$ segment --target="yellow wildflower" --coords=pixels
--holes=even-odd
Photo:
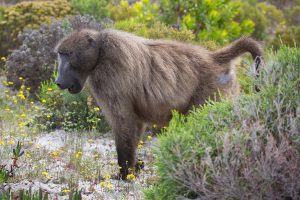
[[[153,128],[157,128],[157,125],[155,124],[153,124]]]
[[[104,182],[100,182],[100,186],[101,188],[105,188],[106,187],[106,183]]]
[[[16,143],[14,141],[10,141],[8,142],[10,145],[14,145]]]
[[[55,157],[59,156],[58,155],[58,153],[54,151],[55,152],[51,152],[50,154]]]
[[[152,139],[152,136],[149,135],[147,138],[150,140]]]
[[[48,173],[46,172],[42,172],[42,175],[48,176]]]
[[[142,144],[138,144],[137,148],[140,149],[144,146]]]
[[[0,145],[4,145],[5,144],[3,140],[2,142],[0,139]]]
[[[90,143],[94,143],[94,140],[93,139],[89,139],[88,142]]]
[[[47,88],[47,91],[52,91],[54,89],[51,88]]]
[[[134,174],[128,174],[126,178],[128,180],[133,180],[133,182],[136,178]]]
[[[99,107],[95,107],[94,110],[96,111],[100,111],[100,108]]]
[[[72,191],[69,189],[63,189],[62,192],[64,193],[68,193]]]
[[[111,184],[110,184],[107,186],[108,190],[112,190],[112,188],[113,188]]]
[[[6,61],[6,58],[5,57],[1,57],[2,62],[3,61]]]
[[[19,77],[19,80],[23,80],[23,77]]]
[[[25,154],[27,158],[30,158],[32,156],[28,153]]]
[[[46,100],[44,99],[43,98],[42,103],[46,103]]]

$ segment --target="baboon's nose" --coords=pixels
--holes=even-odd
[[[63,89],[63,87],[61,83],[57,80],[56,79],[54,83],[61,89]]]

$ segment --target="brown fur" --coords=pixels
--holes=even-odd
[[[148,124],[167,125],[171,117],[171,110],[175,109],[185,114],[194,105],[201,105],[209,98],[218,99],[218,92],[229,98],[239,93],[239,86],[236,80],[235,69],[231,62],[235,58],[246,52],[250,52],[254,58],[263,55],[259,43],[249,38],[241,38],[230,45],[214,52],[209,51],[199,46],[172,41],[150,40],[119,31],[109,30],[98,32],[87,30],[82,30],[71,34],[61,41],[57,47],[59,53],[71,53],[70,60],[78,69],[89,73],[88,80],[97,103],[102,107],[114,133],[116,144],[119,164],[122,168],[121,173],[123,179],[129,173],[128,168],[134,169],[135,163],[135,151],[141,136]],[[99,51],[90,51],[91,42],[91,38]]]

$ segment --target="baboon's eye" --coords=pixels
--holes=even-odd
[[[58,53],[62,56],[68,56],[72,55],[73,52],[60,52]]]

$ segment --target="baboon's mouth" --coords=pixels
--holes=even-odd
[[[69,89],[68,87],[68,91],[72,94],[75,94],[80,92],[82,88],[80,87],[75,87],[73,84]]]

